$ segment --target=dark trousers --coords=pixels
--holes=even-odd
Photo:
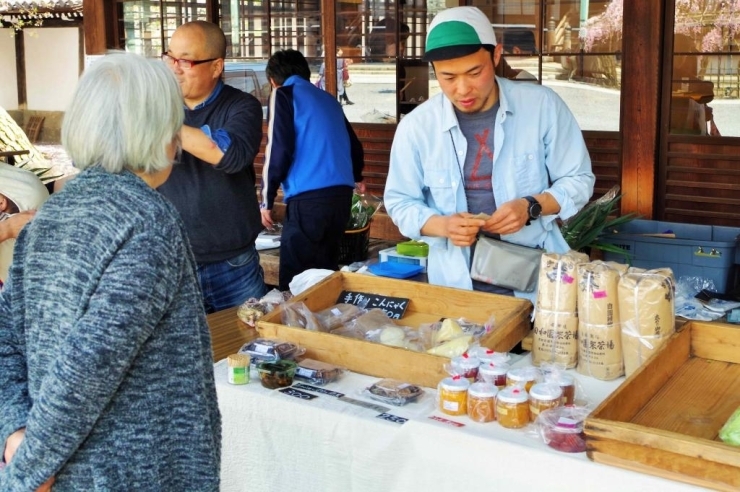
[[[326,190],[326,194],[310,192],[310,197],[295,197],[288,201],[281,236],[279,276],[279,290],[284,291],[289,289],[289,284],[295,276],[311,268],[338,270],[339,245],[349,219],[353,189],[349,187],[333,187]]]

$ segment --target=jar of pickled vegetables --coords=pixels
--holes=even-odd
[[[453,376],[442,380],[439,384],[438,391],[439,408],[441,412],[449,415],[456,416],[465,415],[467,411],[467,393],[471,383],[465,378],[458,376]]]
[[[464,355],[452,358],[451,361],[451,367],[452,371],[455,375],[459,375],[469,380],[471,383],[474,382],[478,375],[480,363],[479,359],[476,357],[469,356],[465,353]]]
[[[477,382],[472,384],[468,390],[467,412],[470,419],[474,421],[483,423],[495,420],[495,398],[499,388],[490,383],[482,382]]]
[[[495,416],[501,426],[508,428],[520,428],[526,426],[530,421],[530,410],[528,400],[528,395],[524,388],[517,386],[509,386],[498,392],[496,399],[496,409]]]
[[[492,362],[484,364],[479,367],[478,380],[481,381],[493,384],[499,389],[503,389],[506,385],[506,376],[511,367],[508,364],[499,362],[499,363]]]
[[[533,366],[527,366],[510,369],[507,373],[507,386],[519,385],[525,388],[527,392],[529,391],[534,384],[542,378],[542,372],[537,368]]]
[[[562,390],[558,385],[551,383],[540,383],[533,385],[529,393],[529,401],[531,418],[534,422],[542,411],[560,406],[563,394]]]
[[[572,375],[562,372],[556,376],[555,380],[560,387],[563,393],[562,398],[562,406],[575,404],[575,394],[576,392],[575,379]]]

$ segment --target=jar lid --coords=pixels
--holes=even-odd
[[[575,385],[575,378],[571,375],[564,372],[560,372],[554,379],[560,387]]]
[[[452,366],[466,370],[475,369],[480,365],[480,361],[477,357],[469,356],[466,354],[460,356],[454,357],[451,361]]]
[[[558,385],[547,383],[539,383],[531,386],[529,393],[531,397],[540,400],[555,400],[561,398],[563,393],[562,389]]]
[[[479,371],[485,375],[495,376],[507,374],[510,369],[509,365],[505,363],[496,363],[493,362],[489,363],[480,365]]]
[[[527,367],[516,368],[512,369],[507,372],[507,377],[513,380],[518,381],[533,381],[537,379],[541,376],[541,371],[537,368],[533,366],[525,366]]]
[[[468,390],[468,395],[481,398],[490,398],[495,397],[498,392],[498,388],[494,385],[490,383],[482,382],[476,382],[471,385]]]
[[[517,386],[511,386],[503,389],[499,391],[496,397],[499,401],[507,403],[523,403],[528,401],[528,395],[525,389]]]
[[[470,385],[470,381],[466,378],[454,377],[450,377],[443,379],[440,383],[440,388],[449,391],[456,392],[467,391]]]
[[[496,352],[492,349],[485,347],[480,346],[468,351],[471,355],[478,358],[481,362],[481,364],[486,364],[492,362],[499,364],[506,363],[509,361],[510,357],[508,353]]]

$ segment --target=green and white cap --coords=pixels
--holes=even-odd
[[[484,13],[476,7],[470,7],[466,6],[447,9],[440,12],[436,15],[430,24],[426,40],[426,50],[423,60],[428,61],[447,60],[466,56],[476,52],[483,46],[496,46],[496,38],[490,21]]]

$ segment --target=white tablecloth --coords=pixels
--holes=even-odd
[[[263,388],[255,377],[249,385],[237,386],[228,384],[225,360],[215,364],[216,383],[223,422],[222,491],[296,491],[307,492],[508,490],[520,491],[686,491],[700,489],[685,484],[591,462],[584,453],[571,454],[555,451],[536,438],[532,429],[516,430],[506,429],[495,423],[478,424],[465,417],[449,417],[435,410],[433,390],[429,390],[420,402],[400,407],[385,405],[391,414],[409,419],[405,424],[399,424],[377,418],[378,411],[342,401],[333,396],[322,395],[307,401]],[[354,399],[379,403],[361,395],[362,390],[378,379],[348,372],[340,380],[325,387]],[[604,382],[576,375],[587,396],[594,403],[601,401],[623,381]],[[430,415],[465,424],[459,427],[429,419]],[[527,356],[515,365],[530,363]]]

